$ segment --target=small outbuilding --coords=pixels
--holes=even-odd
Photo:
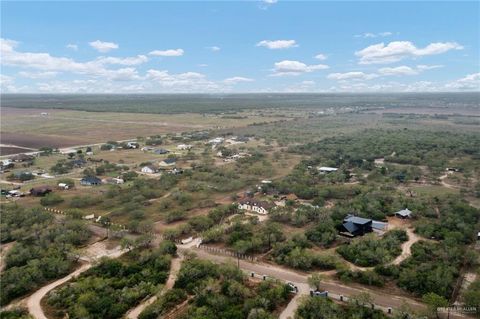
[[[317,168],[319,172],[324,173],[328,173],[335,172],[339,169],[338,168],[328,167],[319,167]]]
[[[44,196],[53,191],[52,190],[49,186],[38,186],[30,189],[30,194],[34,196]]]
[[[407,208],[404,209],[396,212],[395,211],[394,215],[402,219],[404,219],[411,218],[412,212]]]
[[[101,179],[95,176],[89,176],[85,177],[80,180],[80,184],[84,186],[90,186],[101,185],[102,183]]]

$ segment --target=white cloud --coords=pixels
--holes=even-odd
[[[253,79],[244,77],[236,76],[235,77],[231,77],[223,80],[224,83],[229,84],[234,84],[242,82],[251,82],[255,80]]]
[[[134,68],[112,69],[107,69],[101,59],[85,62],[77,62],[73,59],[62,57],[56,57],[46,53],[22,52],[16,50],[18,42],[10,40],[0,39],[1,54],[2,58],[1,61],[2,65],[14,66],[28,69],[34,69],[46,72],[66,72],[97,77],[104,77],[108,79],[116,81],[134,80],[140,78]],[[106,60],[110,62],[126,62],[124,61],[118,61]]]
[[[66,48],[76,51],[78,51],[78,45],[76,44],[68,44],[67,43]]]
[[[269,49],[285,49],[289,48],[296,47],[298,46],[295,40],[262,40],[256,44],[256,46],[263,47],[265,47]]]
[[[139,56],[122,58],[114,57],[100,57],[95,60],[97,62],[103,64],[125,65],[127,66],[138,65],[144,63],[148,61],[148,57],[144,55],[137,55]]]
[[[394,41],[386,45],[382,43],[375,44],[356,52],[355,55],[360,58],[359,63],[362,64],[370,64],[391,63],[396,62],[409,57],[412,58],[424,56],[433,55],[444,53],[450,50],[460,50],[464,47],[454,42],[432,43],[423,48],[417,48],[411,41]]]
[[[287,60],[283,60],[285,61],[276,62],[274,66],[274,70],[273,76],[295,75],[299,75],[304,73],[308,73],[319,70],[328,69],[329,67],[323,64],[313,65],[308,65],[304,63],[297,61]]]
[[[90,46],[96,50],[102,53],[105,53],[110,51],[114,49],[118,49],[119,47],[119,45],[115,43],[111,42],[105,42],[98,40],[94,41],[89,43]]]
[[[0,92],[3,93],[16,93],[20,91],[15,85],[15,81],[13,77],[2,74],[0,74]]]
[[[274,4],[278,2],[278,0],[263,0],[264,3],[269,4]]]
[[[480,73],[474,73],[472,74],[466,75],[466,76],[462,78],[447,84],[446,83],[446,88],[449,89],[461,90],[480,91]]]
[[[179,48],[179,49],[158,50],[156,50],[149,52],[149,55],[155,56],[172,57],[183,56],[184,52],[184,50]]]
[[[418,65],[416,66],[418,70],[422,71],[429,70],[439,68],[445,67],[442,65]]]
[[[58,73],[58,72],[51,71],[41,72],[34,72],[22,71],[18,73],[19,76],[32,79],[42,79],[51,78],[55,77]]]
[[[217,46],[211,46],[206,48],[210,50],[213,52],[217,52],[221,50],[221,48]]]
[[[381,68],[377,71],[382,75],[415,75],[419,73],[419,71],[410,67],[406,66],[400,66],[396,67],[389,67]]]
[[[319,54],[316,55],[315,58],[321,61],[323,61],[327,59],[328,58],[327,55],[319,53]]]
[[[385,37],[390,36],[394,33],[390,32],[386,32],[372,33],[368,32],[366,33],[355,35],[355,37],[360,38],[370,38]]]
[[[378,75],[372,73],[370,74],[358,71],[351,71],[353,72],[337,73],[332,73],[327,76],[328,79],[336,80],[340,81],[353,80],[369,80],[378,77]]]
[[[196,66],[201,67],[207,67],[208,65],[209,64],[201,63],[203,64],[199,64]]]
[[[159,70],[151,69],[147,71],[146,79],[155,82],[155,84],[159,86],[159,89],[166,89],[172,92],[198,92],[207,91],[211,92],[220,90],[221,88],[218,84],[207,79],[205,75],[197,72],[188,72],[176,74],[173,74],[166,70]]]

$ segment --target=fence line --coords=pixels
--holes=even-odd
[[[202,244],[200,244],[197,248],[202,249],[209,252],[226,255],[227,256],[233,257],[244,260],[249,260],[255,262],[257,261],[257,258],[253,256],[245,254],[241,254],[231,250],[214,247],[209,246]]]
[[[92,218],[86,219],[84,215],[83,219],[92,221],[93,222],[105,227],[106,226],[112,226],[120,228],[120,230],[124,231],[131,232],[125,225],[116,223],[108,222],[101,222],[101,217],[103,216],[97,216],[96,218],[95,214],[85,215],[87,216],[93,216]],[[44,210],[57,214],[64,215],[68,215],[65,211],[57,209],[52,208],[44,207]]]

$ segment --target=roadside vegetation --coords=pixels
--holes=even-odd
[[[52,307],[51,311],[56,318],[62,318],[68,313],[69,318],[120,318],[131,308],[143,299],[156,292],[167,279],[172,255],[177,251],[174,244],[170,242],[163,242],[158,249],[134,249],[118,259],[104,259],[96,266],[88,270],[71,282],[49,293],[47,297],[48,306]]]
[[[90,236],[90,233],[82,221],[68,217],[60,223],[55,223],[51,214],[39,208],[33,209],[27,209],[14,205],[1,206],[2,213],[1,228],[1,243],[15,241],[14,245],[7,253],[4,260],[5,266],[1,276],[2,286],[0,290],[0,305],[5,305],[15,298],[21,297],[37,289],[47,282],[64,276],[72,271],[78,265],[77,261],[79,257],[75,252],[76,248],[86,243]]]

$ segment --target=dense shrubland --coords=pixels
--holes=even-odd
[[[45,283],[68,274],[75,267],[77,256],[74,248],[85,243],[91,235],[82,221],[68,217],[60,223],[55,223],[51,214],[40,209],[25,209],[18,206],[2,206],[1,236],[2,242],[16,241],[5,257],[5,269],[2,273],[2,288],[0,292],[0,302],[3,306],[13,299],[24,295],[40,287]]]
[[[354,239],[351,243],[338,247],[337,252],[347,260],[359,266],[368,267],[386,263],[392,260],[401,253],[401,244],[407,240],[408,240],[408,236],[404,230],[392,230],[385,234],[379,240],[375,234],[366,235],[362,237]]]
[[[120,318],[132,307],[146,297],[156,292],[162,284],[166,281],[170,267],[171,253],[175,253],[175,246],[170,242],[163,242],[158,249],[133,250],[118,259],[112,259],[104,258],[99,264],[83,273],[73,281],[49,293],[46,302],[52,307],[56,317],[63,317],[68,313],[68,318]]]

